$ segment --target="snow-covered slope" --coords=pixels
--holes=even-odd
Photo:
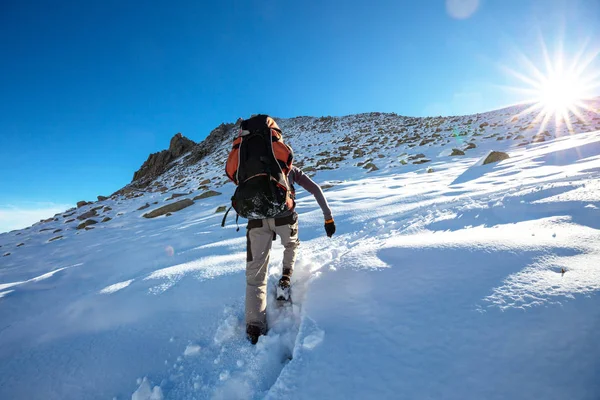
[[[516,118],[518,107],[473,116],[423,119],[376,113],[338,118],[298,118],[278,121],[302,165],[324,186],[339,231],[331,240],[324,236],[322,215],[314,199],[302,190],[298,194],[301,247],[294,279],[294,307],[279,309],[270,304],[270,334],[253,347],[243,337],[245,238],[232,217],[224,230],[217,207],[226,205],[234,187],[223,178],[223,161],[234,133],[230,126],[175,162],[174,167],[147,186],[135,182],[108,199],[72,210],[23,230],[0,235],[0,275],[0,397],[57,399],[154,398],[176,399],[311,398],[596,399],[600,397],[598,331],[600,327],[600,183],[600,102],[592,102],[582,121],[574,123],[573,132],[540,129],[527,115]],[[168,216],[146,219],[143,214],[181,199],[197,197],[208,190],[220,191]],[[270,289],[280,273],[282,247],[274,241],[270,273]],[[510,159],[482,166],[481,160],[491,149],[508,152]],[[91,219],[99,223],[80,229],[76,226]],[[453,149],[466,151],[464,156],[451,156]]]

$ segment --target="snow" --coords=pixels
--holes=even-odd
[[[111,221],[96,224],[92,230],[77,230],[63,218],[0,235],[0,247],[12,255],[0,258],[0,398],[88,399],[312,399],[316,398],[593,399],[600,398],[598,329],[600,318],[600,131],[580,131],[526,146],[473,136],[482,122],[490,122],[489,134],[506,135],[504,122],[514,110],[502,110],[477,116],[455,117],[460,121],[475,120],[466,137],[478,144],[461,157],[448,156],[457,142],[383,148],[384,158],[368,155],[340,162],[336,169],[314,171],[316,182],[333,185],[325,191],[337,225],[336,236],[325,237],[322,214],[311,194],[298,191],[300,250],[292,283],[292,303],[282,307],[274,303],[275,284],[281,272],[282,246],[274,241],[270,264],[268,318],[270,332],[253,347],[244,337],[245,237],[230,217],[224,230],[216,207],[228,204],[233,185],[219,185],[221,195],[201,200],[169,217],[146,220],[137,209],[146,203],[163,202],[171,193],[149,192],[138,198],[117,197],[76,210],[78,214],[99,206],[109,206]],[[325,150],[333,153],[352,129],[402,123],[416,130],[418,119],[382,114],[368,114],[327,120],[304,117],[281,122],[300,158],[308,159]],[[208,162],[203,170],[182,166],[158,179],[173,188],[179,174],[193,177],[174,191],[196,195],[201,179],[222,182],[222,164]],[[510,159],[485,166],[477,162],[492,149],[508,152]],[[432,162],[403,165],[397,160],[422,152]],[[450,132],[450,120],[427,119],[432,128]],[[370,158],[381,168],[370,173],[355,164]],[[352,148],[367,147],[367,134]],[[221,157],[226,148],[209,157]]]

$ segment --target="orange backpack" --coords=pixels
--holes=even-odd
[[[287,210],[292,210],[295,206],[293,189],[288,180],[288,175],[292,168],[293,152],[291,148],[283,142],[281,132],[278,126],[272,118],[266,115],[258,115],[246,120],[242,121],[239,135],[234,139],[233,146],[226,163],[226,175],[238,186],[232,198],[232,206],[240,216],[249,219],[256,219],[271,218]]]

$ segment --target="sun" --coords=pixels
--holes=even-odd
[[[594,92],[600,88],[600,71],[595,70],[591,67],[598,57],[600,51],[586,51],[587,43],[583,45],[580,51],[573,57],[569,59],[562,50],[562,46],[556,51],[553,57],[550,56],[544,41],[541,40],[543,59],[542,63],[535,63],[521,52],[517,56],[517,61],[524,66],[523,73],[507,67],[501,67],[523,84],[515,87],[507,87],[512,91],[519,92],[525,98],[520,104],[530,105],[516,116],[535,113],[534,124],[539,124],[539,132],[545,131],[550,122],[554,121],[557,134],[562,127],[567,127],[568,132],[573,132],[572,119],[586,121],[582,110],[597,112],[587,105],[585,100],[594,97]]]
[[[585,92],[579,79],[575,76],[562,76],[551,76],[544,80],[541,85],[538,102],[541,104],[546,112],[553,113],[563,114],[578,106],[582,100],[586,97]]]

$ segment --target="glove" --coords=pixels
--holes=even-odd
[[[325,221],[325,225],[324,225],[326,233],[328,237],[332,237],[336,230],[335,224],[333,219],[330,219]]]

